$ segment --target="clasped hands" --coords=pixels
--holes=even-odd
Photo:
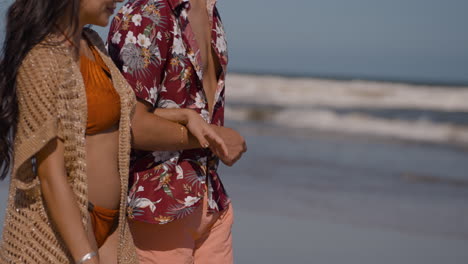
[[[209,148],[214,154],[218,156],[223,163],[228,166],[231,166],[235,164],[247,150],[245,139],[236,131],[233,129],[209,124],[203,120],[199,114],[194,111],[190,111],[193,113],[189,115],[186,125],[187,129],[191,132],[194,137],[196,137],[202,147]]]

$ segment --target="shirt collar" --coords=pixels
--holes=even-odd
[[[181,5],[189,2],[189,0],[168,0],[169,3],[172,9],[175,10]]]
[[[190,4],[189,0],[168,0],[169,3],[172,9],[175,10],[179,8],[179,6],[184,5],[182,4],[189,6]],[[211,17],[212,12],[214,7],[217,2],[217,0],[206,0],[207,4],[207,9]]]

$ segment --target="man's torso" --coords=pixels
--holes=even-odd
[[[133,88],[138,98],[151,104],[155,108],[189,108],[195,110],[209,123],[222,126],[224,122],[224,81],[227,63],[227,51],[223,27],[213,1],[206,5],[205,11],[199,4],[203,1],[196,2],[195,7],[185,0],[144,0],[128,2],[119,12],[112,24],[108,41],[110,54]],[[218,159],[209,151],[202,149],[171,152],[148,152],[134,151],[132,155],[132,167],[129,200],[129,216],[140,221],[163,224],[190,214],[198,205],[204,193],[208,190],[209,209],[213,211],[223,210],[229,203],[229,199],[217,174]]]

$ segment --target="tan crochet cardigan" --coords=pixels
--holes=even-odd
[[[15,139],[14,167],[10,184],[8,205],[4,224],[2,242],[0,248],[0,263],[73,263],[73,259],[48,215],[48,211],[41,194],[39,180],[34,171],[33,156],[52,139],[56,137],[63,139],[65,147],[64,157],[68,180],[74,192],[81,211],[83,226],[87,227],[89,215],[87,209],[88,200],[85,155],[85,134],[87,118],[87,110],[85,89],[78,64],[73,61],[73,51],[64,44],[52,46],[48,44],[54,38],[50,36],[31,50],[22,63],[17,76],[17,88],[19,107],[18,129]],[[104,45],[97,33],[89,29],[85,29],[85,33],[99,52],[104,61],[111,70],[114,85],[121,98],[121,110],[119,148],[119,169],[121,181],[121,195],[119,225],[117,230],[120,234],[118,254],[119,263],[136,263],[137,259],[133,243],[126,219],[126,209],[130,144],[130,121],[135,105],[135,98],[132,90],[113,63],[105,53]]]

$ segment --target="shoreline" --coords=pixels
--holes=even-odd
[[[236,75],[257,76],[276,77],[292,79],[308,79],[328,81],[356,81],[371,82],[389,84],[398,84],[419,86],[430,87],[441,87],[441,86],[452,89],[464,88],[468,87],[468,80],[462,81],[448,81],[426,80],[414,80],[398,78],[389,78],[374,76],[362,76],[340,75],[325,75],[309,73],[283,73],[271,71],[256,71],[242,70],[234,68],[229,71],[228,75],[232,74]]]

